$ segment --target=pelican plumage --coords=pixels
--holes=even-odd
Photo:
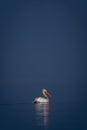
[[[49,103],[49,99],[51,99],[52,98],[51,93],[50,95],[46,89],[42,89],[42,94],[43,92],[44,97],[39,97],[35,98],[33,102],[36,103]]]

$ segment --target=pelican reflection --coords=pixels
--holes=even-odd
[[[40,125],[47,126],[49,122],[50,106],[49,104],[43,104],[37,103],[39,104],[35,104],[35,108],[36,114],[37,125]]]

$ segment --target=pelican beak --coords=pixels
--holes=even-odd
[[[45,91],[45,95],[49,98],[52,98],[52,95],[50,93],[46,92]]]

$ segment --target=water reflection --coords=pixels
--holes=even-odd
[[[36,117],[37,125],[39,125],[48,126],[49,120],[50,109],[50,105],[48,104],[35,104]]]

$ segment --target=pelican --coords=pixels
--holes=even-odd
[[[49,103],[49,99],[53,98],[52,97],[47,91],[46,89],[42,89],[42,94],[43,92],[44,97],[39,97],[35,98],[33,102],[36,103]]]

